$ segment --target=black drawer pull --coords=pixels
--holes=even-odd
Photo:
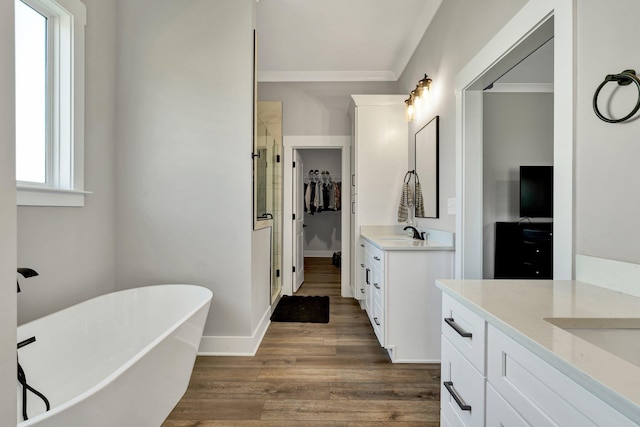
[[[371,270],[368,268],[366,268],[365,273],[365,282],[368,286],[370,284],[369,273]]]
[[[380,289],[380,286],[376,283],[374,283],[374,287],[377,289]]]
[[[464,403],[458,395],[453,387],[453,382],[449,381],[444,381],[443,384],[460,408],[461,410],[466,411],[471,411],[471,406]]]
[[[365,293],[365,290],[361,288],[361,290],[360,288],[361,293]]]
[[[380,261],[380,258],[376,256],[374,256],[374,258],[376,261]]]
[[[380,323],[377,317],[374,317],[374,321],[377,326],[380,326]]]
[[[472,332],[468,332],[463,329],[457,324],[453,318],[445,318],[444,321],[451,327],[461,336],[467,338],[471,338],[472,336]]]

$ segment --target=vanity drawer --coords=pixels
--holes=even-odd
[[[365,256],[373,267],[378,267],[384,272],[384,251],[365,240]]]
[[[443,293],[442,308],[443,317],[442,324],[442,333],[459,352],[466,357],[477,370],[483,375],[485,374],[486,322],[480,317],[448,295]]]
[[[442,336],[441,387],[441,410],[444,417],[453,425],[460,424],[469,427],[477,427],[484,426],[484,417],[485,401],[484,394],[485,382],[484,378],[471,364],[452,344],[446,337]]]

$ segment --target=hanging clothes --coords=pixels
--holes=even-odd
[[[304,212],[310,212],[310,193],[311,191],[309,183],[304,183],[304,191],[303,195],[304,203]]]
[[[311,183],[309,184],[310,190],[310,209],[309,211],[312,216],[316,211],[317,207],[316,199],[317,199],[316,183]]]
[[[305,208],[305,212],[309,212],[311,215],[325,211],[340,211],[341,183],[334,181],[328,171],[323,171],[320,173],[316,170],[310,170],[308,177],[308,182],[305,182],[304,192]]]

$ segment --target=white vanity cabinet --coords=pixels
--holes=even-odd
[[[440,293],[434,284],[437,278],[451,277],[453,252],[449,250],[399,250],[383,249],[365,239],[365,275],[367,279],[365,308],[381,346],[388,350],[392,362],[409,363],[427,363],[440,361]]]
[[[441,425],[446,426],[460,426],[473,427],[480,426],[501,427],[538,426],[542,427],[575,426],[588,427],[605,426],[630,427],[639,425],[610,406],[595,394],[579,384],[500,330],[493,322],[493,318],[476,305],[472,310],[450,295],[443,293],[442,306]]]
[[[486,353],[486,322],[480,317],[450,297],[445,294],[442,298],[442,317],[441,394],[441,412],[442,424],[454,426],[480,427],[484,426],[485,404],[485,379],[486,371],[485,367]]]
[[[351,209],[351,242],[357,242],[360,235],[362,226],[397,223],[397,212],[403,178],[408,168],[408,127],[405,117],[405,95],[352,95],[350,113],[352,120],[351,171],[352,175],[349,181],[343,178],[343,182],[349,182],[352,202],[351,207],[343,207]],[[363,279],[363,271],[357,263],[357,245],[351,245],[351,258],[354,262],[351,269],[352,274],[351,281],[353,293],[363,306],[359,286]],[[349,191],[343,183],[343,191]]]

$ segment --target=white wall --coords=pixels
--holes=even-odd
[[[263,101],[283,101],[283,135],[289,136],[310,135],[351,135],[351,119],[349,115],[350,94],[397,94],[397,82],[287,82],[281,83],[263,82],[258,84],[258,100]]]
[[[272,252],[271,243],[273,230],[272,226],[267,228],[259,229],[252,233],[252,248],[251,271],[252,277],[251,310],[251,330],[254,334],[260,326],[265,327],[266,323],[261,325],[261,321],[266,322],[263,317],[267,315],[267,311],[270,307],[271,299],[271,266],[272,258],[268,255]],[[256,343],[260,340],[256,339]]]
[[[455,216],[447,214],[447,199],[455,197],[455,106],[454,77],[476,54],[509,20],[526,2],[526,0],[488,0],[480,2],[471,2],[463,0],[448,0],[443,2],[399,80],[400,92],[408,95],[425,73],[433,80],[429,106],[417,113],[416,118],[409,126],[409,164],[413,164],[413,149],[415,133],[436,115],[440,116],[439,162],[440,168],[440,219],[417,219],[417,226],[435,228],[455,232]]]
[[[204,336],[248,336],[252,334],[252,293],[261,291],[252,288],[252,188],[251,183],[253,55],[254,0],[193,0],[177,2],[170,0],[119,1],[118,15],[117,158],[117,287],[125,288],[158,283],[193,283],[208,287],[214,294]]]
[[[483,256],[484,261],[483,278],[494,278],[495,221],[519,221],[519,165],[553,165],[553,93],[495,93],[485,92],[483,98],[483,133],[483,196],[484,200],[483,221],[483,233],[484,237]]]
[[[87,8],[85,71],[85,189],[94,193],[85,198],[85,206],[81,208],[55,207],[18,207],[18,265],[35,268],[40,275],[23,282],[18,299],[18,322],[23,323],[92,297],[113,291],[115,274],[115,210],[114,165],[115,115],[115,60],[116,0],[83,0]]]
[[[640,46],[637,42],[637,18],[640,13],[640,2],[633,0],[615,0],[607,3],[606,7],[594,2],[577,2],[577,67],[580,71],[577,78],[576,167],[576,213],[575,217],[576,253],[640,264],[640,228],[637,223],[640,212],[640,169],[637,164],[640,157],[640,119],[620,124],[607,124],[596,117],[591,106],[594,91],[607,74],[615,74],[629,68],[639,69]],[[607,111],[608,95],[604,94],[617,85],[611,83],[602,91],[600,101],[601,111],[608,115],[620,117],[630,112],[637,99],[638,92],[633,85],[619,89],[611,102],[611,112]]]
[[[0,251],[1,255],[0,260],[0,311],[0,425],[15,425],[16,419],[16,288],[15,282],[17,257],[16,250],[16,211],[15,202],[16,198],[15,175],[15,147],[14,48],[14,0],[0,0],[0,55],[3,59],[0,63],[0,129],[4,130],[0,134]]]
[[[333,252],[341,251],[341,211],[328,211],[312,214],[309,212],[305,212],[304,217],[304,252],[305,256],[332,256]],[[329,171],[334,180],[341,180],[341,170],[342,154],[340,149],[304,149],[300,151],[303,161],[304,167],[303,176],[308,176],[309,170]],[[319,178],[323,177],[320,173]]]

